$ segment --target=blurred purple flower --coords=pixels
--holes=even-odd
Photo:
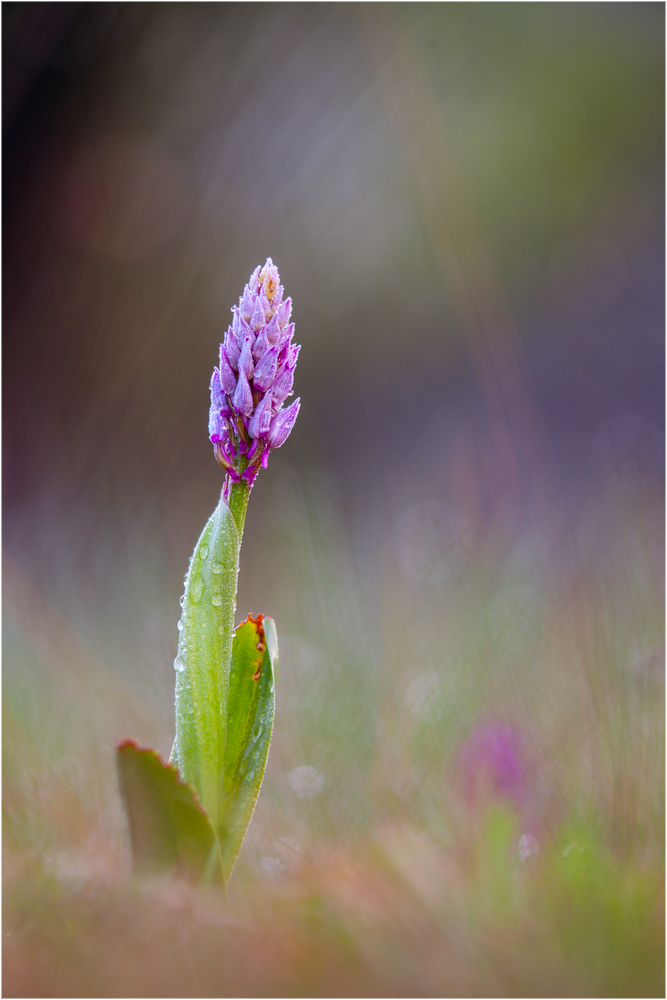
[[[233,482],[243,479],[252,484],[260,467],[266,467],[271,449],[280,447],[289,436],[299,411],[300,399],[282,409],[285,400],[292,394],[293,379],[300,346],[291,344],[295,324],[290,323],[291,299],[283,300],[283,291],[278,270],[269,257],[264,266],[255,268],[233,313],[233,320],[220,347],[219,366],[214,369],[210,389],[209,435],[216,459]]]
[[[464,795],[471,805],[489,797],[499,797],[508,800],[520,809],[526,806],[529,795],[528,774],[525,759],[524,739],[522,733],[510,726],[499,722],[485,721],[475,728],[461,749],[459,761]]]

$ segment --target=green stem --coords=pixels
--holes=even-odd
[[[239,538],[242,538],[244,527],[246,514],[250,493],[252,487],[244,480],[231,483],[229,491],[229,506],[238,530]]]

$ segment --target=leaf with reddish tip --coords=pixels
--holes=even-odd
[[[229,689],[225,767],[225,803],[218,832],[220,843],[225,881],[229,880],[252,816],[263,779],[273,729],[275,702],[275,683],[278,667],[278,649],[275,625],[272,619],[259,614],[254,620],[251,616],[236,629],[233,642]]]
[[[118,744],[116,755],[120,790],[128,819],[134,868],[142,873],[156,873],[169,870],[195,881],[222,882],[222,875],[220,852],[213,829],[191,786],[182,781],[176,768],[163,762],[155,751],[138,747],[133,741],[128,740]]]

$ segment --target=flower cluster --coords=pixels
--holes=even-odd
[[[283,409],[284,402],[291,395],[295,368],[300,347],[291,343],[295,325],[290,322],[291,298],[284,299],[278,271],[269,257],[264,266],[255,268],[237,306],[233,307],[233,320],[220,347],[219,366],[214,369],[210,389],[209,437],[214,446],[215,457],[233,482],[243,479],[252,484],[260,467],[266,468],[270,450],[281,446],[291,431],[300,407],[299,398]]]

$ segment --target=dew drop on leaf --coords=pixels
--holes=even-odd
[[[205,544],[201,547],[200,552],[200,558],[202,559],[206,559],[209,550],[208,545]]]
[[[217,561],[212,564],[212,570],[213,574],[220,574],[222,571],[222,564]]]
[[[217,594],[214,594],[211,598],[211,603],[215,606],[219,607],[222,603],[222,599],[221,595]]]
[[[185,669],[185,665],[181,657],[177,657],[174,662],[174,668],[178,673],[182,673]]]
[[[196,603],[200,600],[204,587],[204,582],[202,577],[196,577],[191,586],[190,594],[192,602]]]

